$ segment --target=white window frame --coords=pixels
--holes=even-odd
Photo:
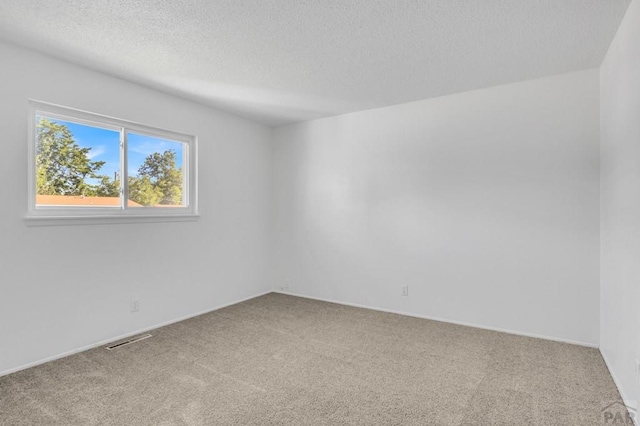
[[[112,117],[30,99],[29,103],[28,148],[28,206],[26,218],[27,225],[63,225],[149,222],[168,222],[198,220],[197,201],[197,137],[177,132],[166,130]],[[39,115],[120,132],[120,143],[121,205],[116,207],[36,206],[36,181],[35,177],[36,167],[36,118]],[[183,160],[183,206],[167,208],[158,207],[128,208],[128,204],[127,133],[134,133],[184,143]]]

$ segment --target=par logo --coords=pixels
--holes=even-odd
[[[602,425],[617,425],[622,426],[627,425],[632,426],[636,417],[635,403],[631,401],[615,401],[605,405],[605,407],[601,410],[602,414]]]

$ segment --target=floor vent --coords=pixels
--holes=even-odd
[[[139,336],[130,338],[126,340],[117,343],[106,347],[107,350],[111,350],[143,340],[152,337],[151,333]]]

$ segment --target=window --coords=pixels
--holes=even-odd
[[[85,218],[97,222],[161,220],[178,220],[197,216],[196,199],[196,137],[44,103],[32,101],[30,105],[29,138],[29,204],[27,219],[37,222],[86,222]]]

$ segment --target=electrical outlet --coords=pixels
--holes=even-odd
[[[403,286],[402,289],[402,296],[408,296],[409,294],[409,287],[407,286]]]
[[[134,300],[132,300],[131,305],[131,311],[132,313],[137,312],[140,310],[140,300],[138,299]]]
[[[286,280],[281,287],[281,290],[284,291],[289,291],[290,289],[290,280]]]

